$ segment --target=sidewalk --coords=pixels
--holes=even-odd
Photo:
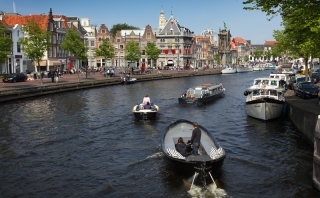
[[[105,77],[101,74],[99,72],[95,72],[95,74],[91,74],[86,76],[87,75],[69,74],[64,74],[63,77],[59,78],[58,83],[52,82],[52,78],[43,78],[42,81],[43,85],[42,86],[47,86],[51,85],[68,83],[73,82],[77,82],[94,81],[108,79],[113,79],[120,82],[121,73],[120,75],[119,73],[123,70],[116,70],[115,73],[116,76],[112,77]],[[25,81],[27,82],[5,83],[1,82],[0,85],[0,91],[4,90],[17,89],[34,87],[41,86],[41,81],[40,79],[34,79],[36,80]],[[165,74],[184,73],[194,73],[194,71],[192,70],[184,70],[180,71],[174,70],[159,70],[160,72],[159,74],[158,70],[154,70],[153,69],[152,74],[145,74],[133,75],[130,77],[137,78],[138,78],[142,76],[148,76]],[[211,69],[199,70],[198,71],[199,74],[207,71],[210,72],[216,71],[217,73],[221,72],[221,70],[210,68]]]

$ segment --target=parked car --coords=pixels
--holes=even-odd
[[[304,99],[307,98],[314,98],[318,96],[319,92],[319,87],[312,82],[301,82],[300,84],[299,82],[294,90],[295,95],[298,96],[299,96]]]
[[[9,75],[8,75],[3,78],[3,82],[11,82],[16,83],[14,82],[22,81],[22,82],[26,81],[27,77],[25,74],[21,73],[13,73]]]
[[[305,75],[296,75],[295,78],[295,80],[293,84],[292,83],[292,88],[294,91],[299,83],[306,82],[306,78]],[[310,78],[309,76],[307,82],[310,82],[311,81]]]
[[[312,81],[316,84],[319,82],[319,73],[317,72],[313,72],[311,76]]]

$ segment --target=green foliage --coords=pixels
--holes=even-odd
[[[221,64],[221,58],[219,54],[216,54],[215,56],[215,60],[218,66],[219,65]]]
[[[135,61],[139,61],[139,60],[141,57],[141,52],[139,46],[136,42],[133,41],[129,41],[126,45],[126,53],[125,58],[126,60],[130,60],[131,62]]]
[[[247,62],[249,61],[249,56],[247,55],[244,56],[244,61]]]
[[[70,28],[67,32],[65,36],[64,41],[60,44],[61,48],[67,51],[70,51],[76,58],[80,60],[85,61],[87,60],[87,50],[88,50],[80,36],[76,31]]]
[[[270,60],[272,56],[272,52],[273,51],[269,50],[265,53],[265,55],[268,61],[269,60]]]
[[[145,48],[146,53],[148,58],[151,59],[155,60],[158,59],[160,52],[160,50],[159,50],[154,42],[147,42],[147,44]]]
[[[7,59],[7,55],[11,54],[13,43],[11,38],[5,34],[7,30],[7,29],[1,22],[0,24],[0,63],[6,61]]]
[[[113,45],[109,42],[109,39],[102,39],[102,44],[99,46],[100,47],[95,49],[95,53],[96,57],[103,56],[105,60],[109,60],[113,58],[115,56],[114,53],[115,55],[115,50]]]
[[[117,31],[126,30],[139,30],[140,28],[126,24],[127,23],[122,23],[124,24],[117,24],[113,25],[111,29],[110,28],[110,32],[113,38],[116,36]]]
[[[263,51],[261,50],[257,50],[253,52],[254,61],[255,60],[261,58],[263,54]]]
[[[264,12],[272,18],[277,15],[281,15],[283,21],[284,31],[275,31],[274,36],[277,42],[275,48],[275,53],[284,55],[288,54],[292,56],[300,56],[304,57],[307,63],[309,57],[319,57],[320,53],[317,47],[320,43],[320,24],[319,15],[320,5],[319,0],[247,0],[242,3],[248,6],[243,9],[250,10],[260,10]]]
[[[45,54],[45,53],[50,45],[49,39],[50,33],[45,30],[42,29],[39,24],[34,21],[28,21],[22,28],[25,34],[25,38],[20,38],[19,42],[20,42],[23,51],[27,56],[28,58],[36,62],[37,62],[38,66],[40,65],[40,62]]]

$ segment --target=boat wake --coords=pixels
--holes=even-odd
[[[187,192],[192,196],[190,197],[197,198],[208,198],[206,197],[215,198],[228,198],[231,196],[228,196],[226,192],[222,189],[217,187],[216,183],[213,183],[209,185],[208,184],[207,188],[199,187],[201,186],[192,185],[190,190]]]
[[[155,159],[163,157],[163,153],[161,152],[157,152],[159,153],[155,153],[150,156],[146,157],[146,158],[132,163],[128,165],[129,167],[132,166],[142,163],[149,160],[150,159]]]

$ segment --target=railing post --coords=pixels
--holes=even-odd
[[[313,184],[316,189],[320,191],[320,115],[318,115],[318,118],[317,123],[315,128],[314,141],[314,150],[313,167]]]

